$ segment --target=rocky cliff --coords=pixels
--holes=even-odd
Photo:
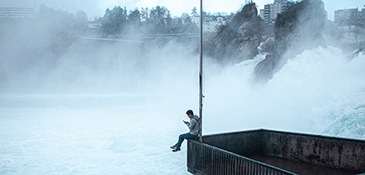
[[[271,79],[275,72],[279,70],[286,62],[287,60],[292,58],[305,50],[315,48],[319,46],[326,47],[322,34],[324,27],[326,18],[325,11],[323,7],[323,3],[319,0],[304,0],[297,3],[289,3],[286,11],[278,15],[275,25],[275,36],[273,46],[267,48],[272,48],[266,58],[256,66],[254,74],[257,80],[264,81]]]
[[[225,25],[220,26],[216,36],[210,39],[210,40],[206,45],[205,49],[208,55],[222,62],[240,62],[240,61],[254,58],[258,53],[258,46],[260,45],[262,32],[261,24],[262,20],[258,15],[256,5],[255,3],[251,3],[244,6],[241,11],[235,14],[229,23]]]

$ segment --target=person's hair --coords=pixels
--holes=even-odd
[[[188,110],[186,113],[187,115],[192,114],[190,115],[194,115],[193,111],[192,110]]]

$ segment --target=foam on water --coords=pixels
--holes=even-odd
[[[341,50],[336,48],[319,48],[311,50],[305,51],[294,58],[287,61],[283,68],[277,72],[271,80],[266,85],[254,84],[250,79],[253,68],[253,66],[244,62],[237,65],[222,72],[221,75],[210,78],[206,86],[205,123],[205,131],[211,132],[257,128],[267,128],[329,135],[336,136],[344,136],[354,138],[365,138],[363,106],[364,106],[363,98],[365,94],[365,55],[360,55],[352,59],[342,54]],[[262,60],[264,56],[257,56],[256,60]],[[254,60],[251,62],[258,62]]]
[[[103,108],[91,105],[87,108],[68,108],[63,105],[72,101],[75,97],[70,98],[51,96],[51,101],[58,101],[59,108],[48,105],[44,107],[39,106],[40,101],[49,98],[43,95],[32,95],[34,107],[30,102],[25,106],[21,106],[1,108],[0,119],[1,136],[0,153],[0,174],[188,174],[186,170],[186,149],[178,153],[172,153],[169,147],[175,142],[179,133],[187,130],[179,126],[180,122],[169,120],[165,115],[158,115],[160,107],[151,103],[146,106],[142,105],[131,107],[126,106]],[[99,100],[106,97],[95,97],[91,100]]]
[[[109,81],[104,81],[103,71],[98,71],[100,79],[91,76],[94,90],[89,82],[72,84],[78,90],[67,92],[54,92],[46,87],[47,93],[34,92],[24,93],[0,93],[0,174],[189,174],[186,170],[186,145],[184,144],[181,152],[172,153],[169,146],[175,143],[179,134],[188,131],[180,120],[186,119],[185,110],[192,109],[198,113],[198,57],[185,53],[185,48],[172,46],[153,52],[144,58],[148,64],[132,73],[143,70],[142,75],[132,75],[134,79],[123,79],[129,75],[118,76],[123,72],[133,70],[128,63],[121,63],[119,68],[107,73]],[[203,134],[262,128],[321,134],[361,139],[365,138],[364,100],[365,94],[365,55],[360,55],[352,59],[347,58],[338,48],[319,48],[304,52],[287,62],[267,84],[256,84],[252,78],[252,73],[256,64],[265,58],[261,54],[254,59],[224,68],[207,61],[205,65],[204,83]],[[63,71],[55,72],[51,74],[62,78]],[[72,65],[78,65],[78,61],[71,59]],[[60,90],[67,85],[57,84]],[[52,80],[46,80],[46,84],[53,84]],[[121,82],[129,86],[120,86]],[[110,89],[113,85],[117,89]],[[85,87],[90,88],[84,92]]]

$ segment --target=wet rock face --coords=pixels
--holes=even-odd
[[[274,34],[275,32],[274,46],[270,52],[270,56],[257,65],[255,69],[255,73],[256,79],[266,81],[272,78],[273,74],[285,64],[286,60],[294,57],[305,50],[315,48],[319,46],[326,47],[322,34],[322,32],[325,26],[325,18],[326,20],[325,12],[323,8],[323,3],[319,0],[305,0],[298,3],[289,3],[288,8],[286,11],[278,15],[275,25]]]
[[[253,59],[258,53],[258,46],[260,45],[262,33],[261,30],[261,18],[257,16],[258,12],[257,12],[256,4],[253,3],[245,5],[241,12],[237,13],[232,20],[235,26],[237,26],[237,31],[238,35],[237,36],[232,42],[237,49],[241,56],[241,60],[249,59]]]
[[[241,58],[244,59],[253,59],[258,53],[258,49],[257,49],[260,44],[261,40],[261,23],[259,19],[258,20],[256,15],[254,18],[243,23],[238,29],[238,34],[239,34],[237,38],[233,40],[237,48],[242,54],[246,53],[246,58]]]
[[[265,42],[261,42],[259,48],[260,53],[269,53],[273,51],[274,46],[275,42],[274,44],[274,38],[268,38]]]
[[[260,45],[262,33],[261,28],[261,18],[257,16],[257,9],[255,3],[251,3],[244,6],[242,10],[233,16],[232,20],[227,25],[219,27],[217,34],[208,44],[209,47],[207,49],[209,55],[223,62],[239,62],[243,60],[252,59],[258,54],[258,49],[256,48]]]

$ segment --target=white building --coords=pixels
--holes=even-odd
[[[267,23],[274,23],[277,16],[277,15],[285,10],[287,6],[288,0],[275,0],[273,4],[268,4],[264,6],[264,9],[260,9],[260,17]]]
[[[339,30],[341,43],[344,44],[353,44],[365,41],[365,29],[361,27],[354,25],[341,25],[336,28]]]
[[[351,21],[353,24],[353,22],[358,23],[365,24],[365,8],[361,9],[361,11],[358,10],[360,9],[355,8],[357,9],[343,9],[337,10],[334,12],[335,16],[335,23],[339,24],[342,22]]]
[[[357,18],[358,9],[340,9],[342,10],[337,10],[333,13],[335,13],[335,22],[338,23],[343,20],[350,20],[350,18]]]
[[[264,8],[265,9],[260,9],[260,17],[267,23],[275,23],[276,17],[277,19],[278,14],[283,12],[287,9],[288,1],[289,0],[275,0],[274,3],[265,5]],[[325,3],[321,2],[321,9],[324,9],[324,4]],[[327,17],[327,14],[326,15]]]
[[[353,44],[361,42],[365,42],[365,29],[360,26],[365,24],[365,8],[361,9],[361,11],[358,11],[360,10],[356,8],[354,9],[344,9],[336,10],[335,13],[335,21],[333,21],[337,24],[337,28],[338,30],[340,35],[339,36],[342,43],[343,44]]]

